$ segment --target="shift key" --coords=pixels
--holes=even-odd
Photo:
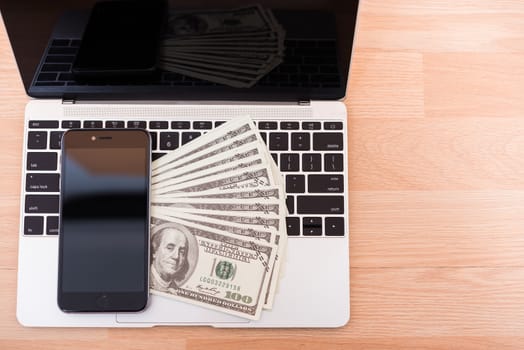
[[[59,195],[26,195],[25,202],[25,213],[59,213]]]
[[[309,195],[307,196],[297,196],[297,201],[296,206],[298,214],[344,214],[344,196],[315,196]]]

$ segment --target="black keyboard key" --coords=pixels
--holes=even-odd
[[[173,150],[179,147],[179,136],[178,132],[161,132],[160,135],[160,150]]]
[[[158,145],[157,138],[158,140],[157,132],[150,132],[151,142],[151,149],[152,151],[157,150],[157,143]]]
[[[261,130],[275,130],[278,128],[278,124],[277,122],[261,121],[262,122],[258,122],[258,129]]]
[[[322,227],[305,227],[304,225],[303,230],[303,235],[306,236],[321,236],[322,234]]]
[[[292,133],[291,140],[291,149],[294,150],[309,150],[310,148],[310,134],[308,133]]]
[[[25,202],[25,213],[59,213],[59,195],[26,195]]]
[[[74,56],[62,55],[48,55],[45,59],[45,63],[72,63],[74,60]],[[46,74],[48,73],[44,73],[42,74]],[[40,80],[40,76],[39,79],[37,80]]]
[[[304,193],[305,191],[305,176],[303,175],[287,175],[286,178],[286,192],[289,193]]]
[[[28,216],[24,217],[24,234],[27,235],[42,235],[43,233],[43,217],[41,216]]]
[[[73,63],[75,57],[73,56],[47,56],[45,60],[46,63]],[[42,74],[46,74],[48,73],[44,73]]]
[[[321,155],[319,154],[311,154],[306,153],[302,154],[302,170],[305,172],[321,171]]]
[[[39,171],[42,170],[57,170],[57,152],[28,152],[27,157],[27,170]]]
[[[59,127],[59,123],[58,121],[36,120],[31,120],[33,121],[29,121],[29,128],[57,128]]]
[[[291,121],[285,122],[285,121],[280,123],[280,126],[282,130],[298,130],[299,128],[299,122],[289,122]]]
[[[149,128],[152,129],[168,129],[169,125],[170,124],[166,121],[150,121],[149,124]]]
[[[66,129],[79,128],[81,127],[81,123],[80,121],[72,120],[63,120],[61,124],[62,128]]]
[[[186,132],[182,133],[182,145],[183,145],[195,139],[201,135],[201,133],[199,132]]]
[[[152,161],[154,161],[158,159],[167,154],[168,153],[160,152],[153,152],[152,155]]]
[[[27,173],[26,176],[26,192],[59,192],[60,175],[52,173]]]
[[[63,131],[52,131],[50,134],[50,148],[53,149],[61,149],[61,143],[62,139]]]
[[[337,171],[343,171],[343,154],[339,153],[326,153],[324,156],[324,171],[328,172]]]
[[[274,150],[287,151],[288,149],[288,134],[286,133],[270,133],[269,136],[269,148],[270,150]]]
[[[281,153],[280,158],[280,170],[283,171],[289,172],[294,171],[299,171],[299,154],[293,153]]]
[[[46,149],[47,145],[47,132],[45,131],[30,131],[28,134],[28,148],[31,149]]]
[[[344,236],[345,234],[344,221],[344,217],[326,217],[325,220],[325,235],[328,236]]]
[[[70,65],[68,64],[49,64],[47,63],[43,65],[41,69],[41,72],[65,72],[70,71]]]
[[[322,218],[320,217],[304,217],[303,220],[303,226],[306,227],[322,227]]]
[[[57,216],[48,216],[46,220],[46,234],[49,235],[58,235],[59,233],[59,217]]]
[[[145,129],[146,129],[147,125],[146,121],[136,121],[132,120],[134,121],[128,121],[127,124],[127,128]]]
[[[296,236],[300,235],[300,218],[298,217],[287,217],[286,220],[287,232],[288,236]]]
[[[212,122],[208,121],[197,121],[193,122],[193,128],[198,130],[201,129],[212,129]]]
[[[217,127],[225,123],[225,121],[216,121],[215,123],[215,127]]]
[[[103,122],[101,121],[94,120],[90,120],[88,121],[84,121],[83,126],[85,128],[103,128]]]
[[[343,133],[314,133],[313,138],[313,149],[319,151],[339,151],[343,150]]]
[[[124,121],[106,121],[105,126],[107,128],[124,128],[125,126],[125,125]]]
[[[71,73],[60,73],[59,76],[58,80],[63,81],[74,81],[75,79],[73,74]]]
[[[286,199],[286,203],[289,214],[294,214],[294,197],[292,196],[287,196]]]
[[[343,125],[342,122],[324,122],[324,129],[327,130],[341,130],[343,129]]]
[[[297,196],[297,201],[296,205],[298,214],[344,214],[344,196],[316,196],[310,195],[308,196]]]
[[[172,122],[171,123],[171,128],[174,129],[190,129],[191,123],[187,121],[174,121]]]
[[[343,193],[344,189],[344,179],[343,175],[308,175],[308,193]]]
[[[305,130],[320,130],[321,128],[321,123],[319,122],[302,122],[302,129]]]
[[[57,55],[74,55],[76,54],[78,50],[77,48],[69,47],[51,47],[48,52],[48,54]]]
[[[69,46],[69,39],[54,39],[51,45],[54,46]]]

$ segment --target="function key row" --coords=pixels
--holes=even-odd
[[[29,122],[29,128],[34,129],[43,129],[41,128],[51,129],[59,127],[59,121],[55,120],[33,120]],[[193,129],[211,129],[225,123],[225,121],[218,121],[214,122],[208,121],[193,121]],[[275,121],[261,121],[257,123],[260,130],[278,130],[279,123]],[[280,123],[280,130],[300,130],[300,123],[295,121],[284,121]],[[312,122],[304,121],[302,124],[302,130],[322,130],[322,122]],[[343,122],[323,122],[323,130],[343,130]],[[171,121],[171,129],[191,129],[191,122],[188,121]],[[77,120],[63,120],[60,126],[65,129],[76,128],[81,128],[81,122]],[[166,121],[149,121],[149,128],[154,129],[168,129],[170,124]],[[83,128],[103,128],[103,122],[99,120],[90,120],[83,123]],[[105,128],[125,128],[125,121],[105,121]],[[148,122],[144,121],[128,121],[127,128],[146,128]]]
[[[58,129],[60,124],[63,129],[82,128],[135,128],[146,129],[149,125],[149,129],[170,129],[191,129],[192,124],[193,129],[200,130],[212,129],[213,127],[217,127],[226,122],[224,121],[218,121],[214,122],[208,121],[196,121],[192,122],[186,121],[173,121],[169,123],[168,121],[149,121],[149,123],[145,121],[135,120],[126,122],[121,120],[113,120],[104,122],[100,120],[86,120],[83,122],[76,120],[65,120],[61,122],[54,120],[33,120],[29,122],[29,129]]]
[[[274,121],[261,121],[257,123],[260,130],[278,130],[279,123]],[[280,130],[300,130],[300,123],[293,121],[285,121],[280,122]],[[322,130],[322,122],[315,122],[304,121],[302,124],[302,130]],[[324,122],[323,124],[324,130],[343,130],[343,122]]]

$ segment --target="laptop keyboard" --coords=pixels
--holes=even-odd
[[[345,235],[344,214],[344,185],[343,126],[342,122],[321,121],[281,121],[259,121],[257,124],[261,134],[284,177],[287,195],[286,203],[288,207],[287,230],[289,236],[320,236],[324,237]],[[225,121],[220,121],[112,120],[30,120],[28,126],[27,145],[27,157],[24,170],[25,182],[23,230],[24,235],[44,236],[49,235],[57,235],[59,231],[59,214],[60,160],[61,138],[64,131],[73,128],[137,128],[146,129],[150,132],[152,140],[152,159],[154,160],[191,141]]]

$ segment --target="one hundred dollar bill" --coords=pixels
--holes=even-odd
[[[276,232],[272,241],[278,246],[274,264],[271,272],[271,276],[264,302],[264,309],[271,309],[278,284],[282,265],[285,260],[285,253],[287,246],[287,233],[282,227],[285,221],[285,217],[281,215],[272,219],[267,217],[273,213],[265,213],[265,218],[255,213],[247,212],[198,209],[194,209],[186,204],[180,203],[178,209],[164,206],[152,206],[152,216],[155,217],[159,215],[192,221],[207,226],[218,228],[240,235],[246,235],[258,239],[268,240],[267,232]],[[223,213],[223,215],[213,214],[214,213]]]
[[[189,224],[179,219],[157,215],[156,222],[152,229],[151,293],[156,294],[254,320],[259,319],[265,300],[269,281],[277,250],[275,245],[251,239],[241,238],[229,233],[194,223]]]
[[[283,261],[287,243],[287,239],[282,239],[279,232],[272,230],[261,230],[256,227],[254,228],[244,224],[238,224],[226,221],[203,217],[186,213],[177,213],[177,219],[190,226],[194,223],[213,228],[221,231],[225,231],[236,235],[248,237],[270,243],[273,242],[278,246],[274,264],[273,264],[263,307],[265,309],[271,309],[278,284],[280,276],[280,267]]]

